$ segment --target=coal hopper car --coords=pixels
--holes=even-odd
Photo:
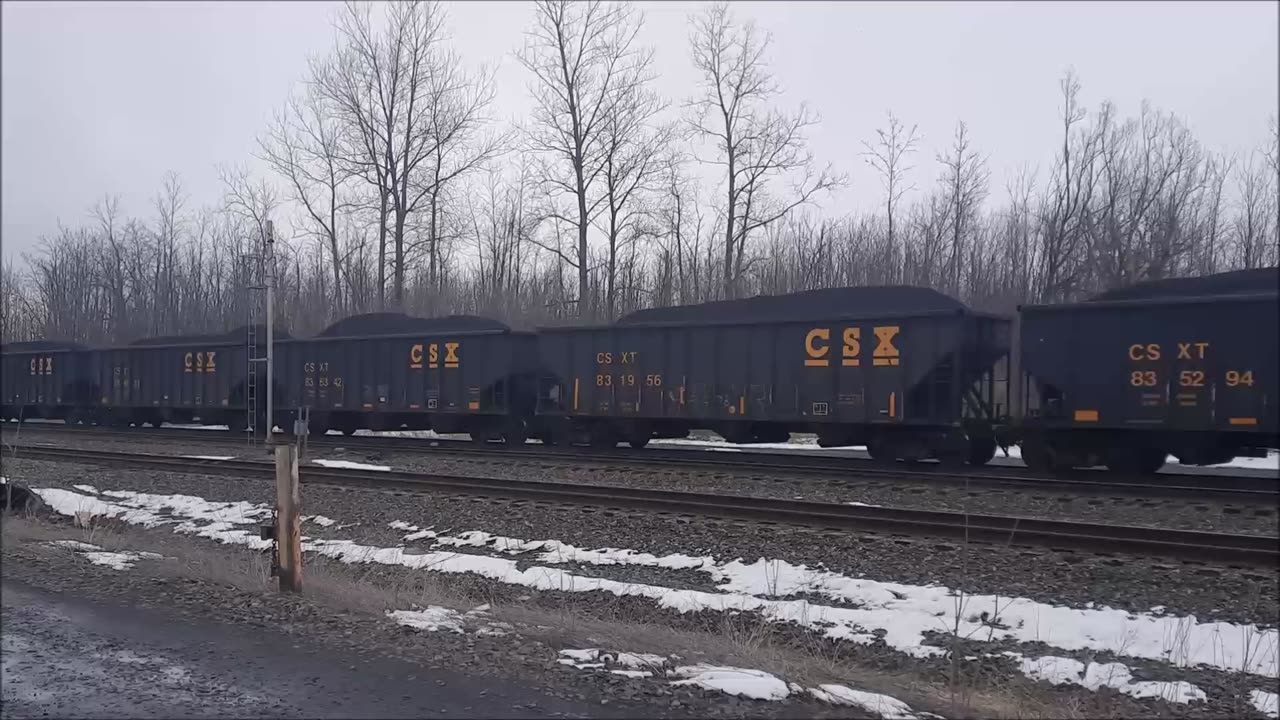
[[[830,289],[639,311],[607,326],[539,329],[538,337],[546,373],[539,387],[538,418],[555,439],[610,447],[621,441],[640,448],[652,438],[684,437],[694,429],[712,430],[734,443],[785,442],[793,431],[815,433],[823,447],[865,445],[874,457],[912,459],[932,457],[954,462],[986,463],[996,450],[993,428],[1004,410],[1004,379],[995,375],[1009,354],[1009,319],[978,313],[934,290],[898,286]]]
[[[1273,268],[1145,283],[1112,291],[1085,302],[1021,308],[1019,316],[1017,372],[1023,387],[1016,392],[1023,460],[1031,467],[1045,470],[1102,465],[1123,473],[1155,473],[1171,455],[1189,466],[1225,463],[1240,455],[1263,455],[1280,444],[1280,388],[1277,384],[1280,270]]]

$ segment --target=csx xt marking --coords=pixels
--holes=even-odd
[[[459,368],[460,359],[457,353],[461,343],[455,342],[443,342],[445,351],[444,368]],[[410,349],[410,369],[419,369],[423,367],[423,356],[424,344],[414,344]],[[439,368],[439,343],[426,344],[428,367]]]
[[[900,352],[893,343],[900,332],[900,326],[877,326],[872,328],[876,343],[873,353],[873,366],[897,366],[900,362]],[[831,332],[830,328],[813,328],[806,334],[805,341],[806,358],[804,363],[808,367],[829,367],[830,343]],[[861,328],[855,327],[843,328],[841,339],[841,365],[845,367],[859,367],[861,363]]]
[[[1160,360],[1162,356],[1162,349],[1159,343],[1137,343],[1130,346],[1127,353],[1132,361],[1152,360]],[[1177,360],[1204,360],[1211,343],[1200,341],[1194,342],[1177,342],[1178,351]]]

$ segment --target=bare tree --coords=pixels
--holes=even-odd
[[[425,196],[429,215],[427,231],[428,282],[433,291],[439,291],[443,273],[441,220],[442,198],[453,183],[506,151],[512,140],[511,133],[483,133],[489,121],[487,113],[494,99],[493,73],[484,69],[472,75],[464,70],[460,59],[454,52],[441,53],[435,72],[430,76],[427,90],[428,120],[426,128],[431,149],[431,155],[420,178],[414,178],[416,195],[408,204],[415,209]]]
[[[946,287],[958,297],[962,290],[960,270],[964,256],[964,243],[967,233],[975,223],[980,206],[987,196],[989,175],[985,159],[972,146],[966,125],[962,120],[957,126],[952,146],[946,154],[939,154],[936,159],[945,167],[939,180],[945,200],[950,232],[950,246]]]
[[[341,271],[344,259],[339,240],[339,220],[352,206],[348,184],[353,175],[351,164],[344,161],[344,149],[342,145],[342,129],[332,108],[332,100],[313,88],[301,97],[291,98],[284,112],[277,115],[265,138],[259,138],[260,155],[285,181],[290,198],[300,205],[308,217],[309,233],[328,250],[333,284],[333,300],[337,310],[341,311],[345,306]]]
[[[593,195],[594,184],[603,170],[609,112],[619,97],[645,81],[653,52],[635,44],[644,16],[621,4],[607,5],[597,0],[571,4],[565,0],[541,0],[536,4],[534,28],[526,33],[526,43],[517,58],[533,75],[534,122],[528,134],[529,149],[550,159],[544,179],[550,199],[568,195],[577,207],[566,213],[553,206],[546,211],[576,231],[576,243],[569,255],[559,247],[545,246],[577,270],[579,316],[590,316],[595,310],[589,306],[589,261],[588,230],[603,200]]]
[[[1061,144],[1050,179],[1048,195],[1043,204],[1041,220],[1044,228],[1041,234],[1038,274],[1039,300],[1044,301],[1063,299],[1073,292],[1079,281],[1083,240],[1081,224],[1092,198],[1094,187],[1094,164],[1098,156],[1099,132],[1076,133],[1076,126],[1088,116],[1079,99],[1080,84],[1073,71],[1069,71],[1059,83],[1063,101],[1061,113]],[[1114,108],[1109,104],[1103,104],[1100,126],[1105,126]]]
[[[1269,166],[1269,160],[1254,154],[1247,163],[1242,164],[1237,170],[1237,181],[1239,189],[1238,210],[1232,224],[1232,232],[1237,255],[1236,265],[1243,268],[1265,267],[1277,263],[1277,238],[1280,234],[1280,220],[1277,216],[1276,177]]]
[[[890,250],[895,249],[895,211],[902,196],[914,188],[914,184],[909,184],[906,175],[913,168],[907,164],[907,156],[915,151],[918,138],[915,124],[908,131],[893,113],[888,112],[888,129],[876,129],[878,141],[873,145],[863,141],[864,155],[868,163],[879,173],[886,190],[887,243]]]
[[[605,318],[613,320],[616,316],[619,247],[625,242],[632,251],[639,236],[653,233],[650,222],[647,227],[645,221],[654,208],[645,206],[649,196],[657,190],[656,185],[663,168],[662,149],[670,144],[674,136],[674,127],[669,125],[653,126],[654,117],[665,108],[665,103],[641,84],[651,79],[646,70],[645,75],[619,93],[607,112],[603,135],[601,180],[604,186],[604,232],[607,244],[605,267]]]
[[[385,29],[375,30],[369,4],[348,3],[338,25],[339,44],[331,58],[311,64],[312,84],[331,101],[345,130],[346,160],[375,189],[379,236],[379,267],[385,268],[388,234],[392,245],[393,303],[402,307],[407,266],[406,232],[417,203],[426,193],[410,194],[415,179],[434,154],[434,140],[429,128],[431,115],[430,84],[450,57],[441,53],[443,12],[437,3],[414,0],[387,6]],[[385,288],[385,269],[379,282]],[[385,305],[385,289],[380,302]]]
[[[694,19],[691,42],[694,65],[700,76],[700,94],[689,104],[693,111],[692,126],[697,135],[715,146],[713,159],[704,161],[724,168],[723,246],[724,296],[735,297],[746,265],[746,242],[750,232],[766,226],[808,202],[818,193],[844,184],[844,177],[833,174],[829,166],[815,175],[804,132],[819,120],[803,104],[793,116],[767,106],[779,89],[765,62],[771,37],[758,31],[752,21],[737,26],[724,3],[716,3]],[[769,181],[798,171],[786,191],[770,194]]]

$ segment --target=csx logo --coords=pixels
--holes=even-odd
[[[40,358],[32,358],[30,362],[30,375],[51,375],[53,371],[53,357],[42,357]]]
[[[900,326],[877,326],[872,328],[876,343],[872,356],[873,366],[897,366],[900,362],[900,352],[893,343],[900,331]],[[812,328],[805,337],[806,356],[805,367],[829,367],[831,350],[830,344],[831,328]],[[842,330],[841,365],[845,367],[859,367],[861,363],[861,356],[862,327],[849,327]]]
[[[217,351],[208,351],[206,352],[187,352],[184,357],[184,373],[211,373],[216,371],[216,357]]]
[[[461,343],[455,342],[444,342],[443,346],[445,351],[444,368],[459,368],[458,350]],[[414,344],[410,350],[410,369],[419,369],[423,368],[424,354],[424,344]],[[426,345],[427,361],[428,368],[439,368],[439,349],[440,343],[431,343]]]

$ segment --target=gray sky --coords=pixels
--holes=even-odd
[[[1267,119],[1277,113],[1277,2],[1218,2],[752,3],[735,4],[738,17],[753,17],[773,34],[772,65],[790,107],[805,99],[823,120],[810,135],[815,156],[849,173],[853,186],[825,206],[834,211],[865,208],[880,198],[882,188],[858,154],[891,109],[909,124],[918,124],[923,141],[915,163],[918,185],[925,188],[938,173],[933,154],[947,143],[957,120],[965,120],[979,149],[989,155],[994,199],[1002,196],[1005,179],[1026,162],[1047,170],[1058,134],[1058,79],[1070,65],[1079,72],[1086,106],[1113,99],[1124,116],[1136,114],[1143,99],[1180,116],[1208,148],[1246,152],[1268,141]],[[337,4],[292,2],[138,3],[3,2],[2,92],[3,252],[7,258],[34,247],[39,237],[87,220],[89,207],[105,193],[119,194],[126,214],[152,217],[151,201],[168,169],[180,174],[194,206],[214,204],[221,195],[216,166],[249,161],[259,132],[305,70],[306,57],[329,49]],[[533,9],[524,3],[449,3],[454,45],[469,63],[498,65],[498,115],[509,119],[527,113],[527,73],[511,58]],[[677,103],[692,94],[694,79],[688,52],[688,15],[698,3],[640,3],[647,17],[643,40],[657,49],[658,91]]]

